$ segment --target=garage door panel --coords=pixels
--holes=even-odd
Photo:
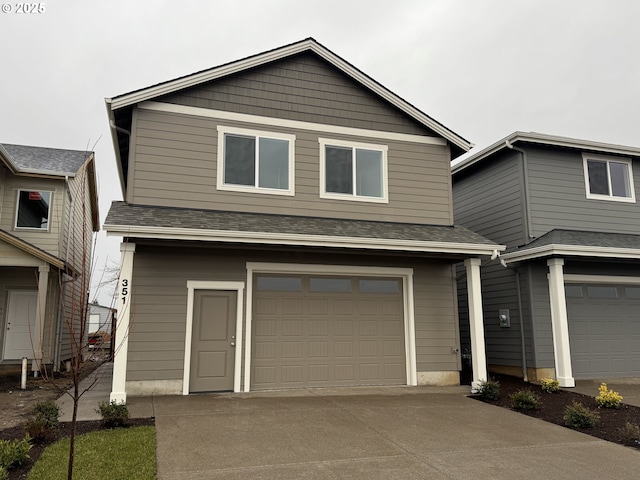
[[[396,289],[397,293],[358,292],[359,282],[349,276],[345,279],[335,278],[323,283],[321,278],[300,276],[300,291],[277,292],[277,285],[294,284],[280,279],[275,282],[264,282],[271,290],[258,290],[254,293],[252,376],[252,389],[285,388],[299,388],[309,386],[406,384],[406,366],[404,338],[404,312],[402,292],[398,290],[399,280],[385,280],[381,283],[375,281],[364,286],[369,290]],[[339,287],[343,290],[338,292],[329,291]]]
[[[568,289],[567,309],[573,372],[576,378],[591,378],[613,376],[640,376],[640,302],[628,294],[631,288],[633,294],[637,288],[624,285],[611,285],[589,286],[584,285],[581,289],[582,296],[571,297]]]

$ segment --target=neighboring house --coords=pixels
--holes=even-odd
[[[93,233],[99,229],[99,224],[94,154],[90,152],[5,144],[0,144],[0,320],[2,327],[0,334],[0,364],[15,363],[26,357],[32,361],[32,370],[37,371],[41,362],[51,365],[57,370],[61,363],[72,356],[71,334],[80,334],[80,322],[86,317],[82,310],[86,305]]]
[[[104,226],[109,235],[123,236],[112,400],[121,402],[130,394],[186,394],[205,391],[237,391],[351,385],[459,384],[460,361],[454,264],[466,260],[472,285],[478,348],[483,349],[479,275],[480,257],[491,255],[502,247],[453,223],[449,161],[470,149],[470,144],[312,39],[307,40],[106,100],[125,200],[113,203]],[[476,364],[476,382],[486,377],[484,363]]]
[[[455,221],[509,248],[501,257],[508,268],[495,261],[483,267],[482,275],[486,344],[490,370],[521,375],[534,379],[556,376],[562,386],[573,386],[575,378],[640,376],[640,208],[637,201],[640,178],[640,149],[533,133],[516,132],[452,167]]]
[[[89,303],[88,308],[89,317],[87,320],[87,326],[86,330],[88,334],[100,331],[111,334],[112,326],[116,318],[117,312],[116,308],[102,306],[97,303]]]

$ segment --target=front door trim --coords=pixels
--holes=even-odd
[[[194,295],[195,290],[206,290],[237,291],[236,323],[236,344],[234,372],[234,392],[240,392],[241,378],[241,359],[243,304],[244,290],[245,286],[244,282],[204,281],[188,280],[187,285],[188,291],[184,357],[183,395],[189,395],[191,360],[192,336],[193,327]]]
[[[251,383],[251,352],[253,284],[253,277],[255,273],[286,273],[302,275],[330,275],[384,277],[396,277],[402,279],[403,287],[404,322],[406,366],[407,386],[417,386],[417,374],[414,307],[413,268],[407,268],[366,266],[312,264],[298,264],[247,262],[247,299],[246,336],[244,348],[245,353],[244,372],[244,392],[249,392]]]

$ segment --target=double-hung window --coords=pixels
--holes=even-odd
[[[632,163],[630,159],[587,154],[583,154],[584,169],[586,193],[587,198],[591,199],[608,200],[626,202],[635,202],[635,195],[633,181]]]
[[[325,198],[362,201],[384,203],[388,203],[387,158],[387,146],[349,142],[338,140],[323,139],[319,139],[320,147],[320,197]]]
[[[51,204],[52,192],[48,191],[34,190],[19,190],[18,193],[16,213],[16,228],[26,228],[33,229],[48,230],[51,210]]]
[[[295,136],[286,134],[266,132],[219,126],[218,131],[218,164],[217,185],[218,189],[286,195],[294,195],[294,148]]]

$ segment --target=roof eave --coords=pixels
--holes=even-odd
[[[591,257],[606,258],[629,259],[640,259],[640,249],[591,246],[566,245],[562,244],[550,244],[524,250],[502,254],[501,257],[507,264],[517,262],[555,256],[576,257]]]
[[[451,254],[475,256],[484,255],[492,255],[507,248],[503,245],[406,240],[357,237],[347,237],[284,233],[256,232],[155,227],[106,224],[102,226],[109,236],[115,236],[169,240],[189,240],[215,242],[297,246],[342,248],[390,251],[407,251],[428,253]]]
[[[112,142],[116,158],[116,163],[118,171],[122,196],[125,198],[125,187],[124,174],[118,139],[114,111],[115,111],[112,105],[112,99],[108,98],[105,98],[105,104],[107,112]]]

